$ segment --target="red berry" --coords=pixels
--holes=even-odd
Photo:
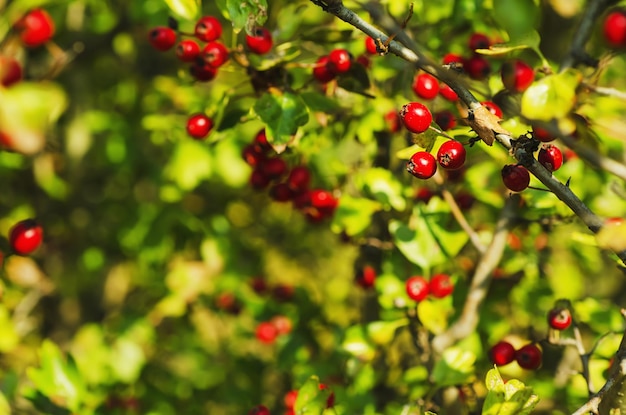
[[[615,48],[622,48],[626,46],[626,13],[622,10],[618,10],[609,14],[604,21],[603,31],[605,39],[609,45]]]
[[[266,158],[265,153],[261,150],[259,146],[252,144],[250,144],[243,148],[242,155],[243,159],[251,166],[256,166],[262,161]]]
[[[355,282],[363,288],[370,288],[374,286],[377,274],[375,269],[371,266],[367,265],[358,270],[355,275]]]
[[[499,118],[503,118],[503,113],[501,109],[498,105],[491,101],[485,101],[481,103],[483,104],[482,105],[486,107],[491,113]]]
[[[270,197],[276,201],[281,202],[285,202],[291,200],[293,196],[293,193],[288,186],[287,183],[276,183],[270,190]]]
[[[454,194],[454,198],[457,204],[462,211],[466,211],[470,209],[474,204],[476,200],[476,199],[472,194],[468,192],[461,191],[455,195]]]
[[[176,55],[181,61],[186,62],[192,62],[196,60],[200,54],[200,47],[196,41],[189,39],[184,40],[180,41],[176,47]]]
[[[421,276],[411,276],[406,282],[406,291],[409,297],[415,301],[419,302],[423,300],[428,296],[429,292],[429,285],[425,278]]]
[[[530,343],[517,350],[515,354],[515,359],[521,368],[531,370],[537,369],[542,363],[542,353],[538,346],[534,343]]]
[[[259,166],[260,170],[270,179],[276,179],[284,175],[287,171],[287,163],[282,158],[278,157],[271,157],[273,158],[268,158],[262,161]]]
[[[439,83],[437,79],[433,76],[427,73],[423,73],[416,76],[412,87],[413,91],[422,99],[430,100],[434,99],[437,95],[439,91]]]
[[[491,360],[495,365],[502,366],[506,365],[512,362],[515,358],[516,352],[514,347],[509,343],[505,341],[500,341],[493,346],[490,350],[490,356]]]
[[[43,228],[33,219],[26,219],[15,224],[9,231],[9,242],[13,251],[17,254],[22,255],[27,255],[33,252],[41,245],[43,238]]]
[[[278,335],[285,335],[290,333],[292,329],[292,323],[290,319],[286,316],[282,315],[278,315],[271,318],[270,322],[276,329]]]
[[[407,171],[417,178],[422,179],[427,179],[431,177],[435,174],[437,167],[436,161],[434,156],[428,152],[424,151],[416,152],[407,163]]]
[[[250,410],[248,413],[248,415],[271,415],[269,410],[266,406],[262,405],[258,405]]]
[[[440,127],[442,131],[446,131],[451,129],[456,126],[456,120],[454,115],[451,111],[447,110],[443,110],[434,114],[434,119],[436,124]]]
[[[536,126],[532,126],[532,133],[534,138],[540,141],[545,142],[550,142],[555,140],[557,138],[552,135],[546,130],[540,127]]]
[[[208,135],[211,130],[213,126],[213,121],[209,117],[204,114],[194,114],[188,118],[186,128],[188,135],[195,139],[204,139]]]
[[[293,286],[285,284],[278,284],[273,288],[272,293],[273,297],[278,301],[284,302],[292,300],[295,294],[295,290]]]
[[[15,29],[17,30],[24,45],[28,47],[36,47],[45,43],[51,39],[54,34],[55,30],[54,22],[48,13],[42,9],[33,9],[15,23]]]
[[[442,298],[446,297],[451,294],[454,290],[454,285],[449,275],[445,274],[436,274],[430,279],[429,286],[429,291],[434,297],[438,298]]]
[[[384,118],[387,126],[390,132],[394,133],[400,131],[400,126],[401,120],[400,116],[397,111],[393,110],[391,110],[386,114]]]
[[[534,82],[534,69],[521,60],[514,60],[516,61],[506,62],[501,66],[501,79],[506,89],[517,94],[524,91]]]
[[[561,166],[563,162],[563,155],[560,149],[552,144],[548,144],[541,149],[538,154],[538,160],[545,168],[551,172],[558,170]]]
[[[170,49],[175,45],[176,41],[176,32],[172,29],[168,27],[156,27],[149,31],[148,37],[150,44],[156,49],[160,51],[166,51]]]
[[[197,21],[194,32],[196,37],[201,40],[205,42],[209,42],[213,41],[217,39],[221,36],[222,32],[222,26],[219,20],[212,16],[204,16]]]
[[[305,166],[296,166],[291,170],[287,179],[287,184],[289,188],[294,192],[298,193],[304,191],[308,189],[310,183],[311,175],[309,169]]]
[[[241,310],[241,306],[234,295],[230,293],[225,292],[218,295],[215,302],[217,308],[231,314],[238,314]]]
[[[334,406],[335,400],[335,396],[334,392],[330,392],[332,393],[328,396],[326,406],[327,408],[331,408]],[[319,386],[319,390],[323,390],[328,389],[328,386],[326,384],[322,383],[320,383]]]
[[[285,394],[284,399],[284,403],[286,408],[291,410],[294,406],[297,399],[298,394],[298,390],[290,390]]]
[[[453,53],[448,53],[443,57],[442,61],[444,65],[449,65],[453,63],[463,64],[464,60],[465,59],[461,56]]]
[[[267,290],[267,284],[265,280],[261,277],[255,277],[250,280],[250,285],[255,292],[255,293],[259,294],[263,294],[268,291]]]
[[[435,194],[433,191],[425,187],[421,187],[416,191],[415,196],[415,200],[427,204],[430,200]]]
[[[255,136],[254,140],[254,144],[258,146],[264,153],[273,149],[270,143],[268,142],[266,133],[265,129],[261,129]]]
[[[319,57],[317,61],[315,66],[313,70],[313,75],[316,80],[321,83],[325,83],[329,82],[335,78],[336,74],[330,70],[329,63],[329,57],[327,55]]]
[[[327,211],[333,211],[338,205],[338,199],[335,198],[331,192],[326,190],[320,189],[314,189],[309,192],[310,202],[311,206],[315,208]]]
[[[213,41],[206,44],[202,52],[202,57],[205,63],[214,68],[218,68],[224,64],[229,58],[229,54],[228,50],[225,45],[217,41]]]
[[[246,35],[245,39],[248,49],[253,53],[261,55],[268,53],[271,49],[273,45],[272,35],[268,29],[261,27],[257,27],[253,34],[254,35]]]
[[[271,180],[257,165],[257,168],[252,171],[250,178],[250,183],[252,187],[258,190],[266,188],[269,184]]]
[[[428,129],[432,121],[432,114],[426,106],[417,102],[411,102],[404,105],[400,112],[400,117],[403,123],[408,130],[414,133],[422,133]]]
[[[21,66],[18,61],[11,57],[7,56],[0,55],[0,84],[5,87],[7,87],[15,83],[20,81],[22,78],[22,70]]]
[[[330,71],[337,75],[345,73],[349,71],[351,67],[352,61],[352,56],[347,50],[343,49],[335,49],[329,53],[328,58],[328,66]]]
[[[444,98],[449,101],[454,102],[458,100],[458,96],[454,90],[448,85],[442,82],[439,86],[439,94]]]
[[[451,170],[455,170],[461,168],[465,162],[466,156],[466,150],[462,143],[455,140],[450,140],[443,143],[440,147],[437,154],[437,161],[444,169]]]
[[[273,343],[278,335],[278,331],[274,325],[270,322],[262,322],[257,325],[256,331],[256,335],[257,339],[264,343],[268,344]]]
[[[482,33],[473,33],[469,39],[468,43],[469,49],[473,51],[477,49],[487,49],[491,46],[492,42],[488,36]]]
[[[213,80],[217,75],[217,69],[203,62],[199,62],[195,61],[190,68],[190,72],[193,77],[198,81],[203,82],[207,82]]]
[[[376,46],[377,41],[374,39],[370,37],[366,37],[365,40],[365,44],[366,50],[369,54],[376,55],[378,54],[377,45]]]
[[[507,165],[503,167],[501,172],[502,178],[504,183],[507,188],[513,191],[519,192],[527,188],[530,182],[530,175],[528,171],[524,166],[518,165]]]
[[[548,316],[548,323],[551,328],[557,330],[565,330],[571,325],[572,321],[572,316],[570,310],[564,309],[554,308],[549,311]]]
[[[464,61],[463,67],[466,73],[473,79],[478,80],[482,80],[486,78],[491,72],[491,66],[489,62],[483,56],[476,55]]]

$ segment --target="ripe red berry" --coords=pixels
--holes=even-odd
[[[437,154],[437,161],[444,169],[451,170],[455,170],[460,168],[464,165],[466,158],[466,150],[461,142],[454,140],[450,140],[443,143],[440,147]]]
[[[518,165],[507,165],[503,167],[501,172],[502,178],[504,183],[507,188],[513,191],[519,192],[527,188],[530,182],[530,175],[528,171],[524,166]]]
[[[498,105],[491,101],[484,101],[483,100],[482,105],[486,107],[491,113],[499,118],[503,118],[503,113],[501,109]]]
[[[270,143],[268,142],[266,132],[264,128],[263,127],[255,136],[254,141],[254,145],[258,146],[263,152],[267,152],[273,149]]]
[[[290,301],[292,300],[295,294],[295,289],[292,285],[284,284],[277,284],[272,291],[272,295],[275,300],[283,302]]]
[[[30,47],[36,47],[45,43],[51,39],[55,32],[55,27],[54,22],[48,13],[42,9],[33,9],[15,23],[15,29],[18,31],[20,38],[25,46]]]
[[[545,142],[549,142],[553,141],[557,138],[556,137],[552,135],[546,130],[538,126],[534,125],[533,127],[532,125],[532,133],[534,138],[540,141]]]
[[[435,113],[434,118],[436,124],[440,127],[442,131],[448,131],[456,126],[456,119],[453,113],[449,110],[443,110]]]
[[[505,62],[501,68],[501,79],[506,89],[514,93],[519,93],[524,91],[534,82],[534,69],[523,61],[519,60]]]
[[[260,190],[266,188],[269,184],[271,180],[260,168],[258,165],[252,172],[250,178],[250,184],[254,189]]]
[[[425,204],[427,204],[434,195],[435,197],[435,193],[431,190],[425,187],[421,187],[416,191],[415,196],[415,200],[421,202]]]
[[[270,322],[276,329],[278,335],[285,335],[291,332],[293,326],[290,318],[283,315],[277,315],[271,318]]]
[[[331,408],[334,406],[335,402],[335,396],[334,392],[330,392],[332,393],[328,396],[326,406],[327,408]],[[322,383],[320,383],[319,386],[319,390],[324,390],[328,389],[328,386],[326,384]]]
[[[213,125],[213,121],[209,117],[204,114],[194,114],[188,118],[186,128],[188,135],[195,139],[202,139],[206,137],[212,129]]]
[[[435,174],[437,168],[437,164],[434,156],[428,152],[424,151],[419,151],[413,155],[407,163],[407,171],[414,176],[420,179],[427,179],[431,177]]]
[[[505,341],[500,341],[493,346],[490,350],[489,354],[491,360],[495,365],[502,366],[506,365],[512,362],[515,358],[516,352],[514,347],[509,343]]]
[[[454,285],[449,275],[445,274],[436,274],[430,279],[429,284],[429,291],[434,297],[438,298],[442,298],[446,297],[451,294],[454,290]]]
[[[253,53],[261,55],[268,53],[271,49],[273,45],[272,35],[269,30],[263,27],[259,27],[254,31],[253,35],[246,35],[245,39],[248,49]]]
[[[329,53],[328,58],[328,66],[330,71],[338,75],[348,72],[350,70],[352,62],[352,56],[347,50],[343,49],[334,49]]]
[[[219,20],[212,16],[204,16],[198,20],[195,26],[194,32],[196,37],[202,41],[206,42],[210,42],[216,40],[221,36],[222,32],[222,26]]]
[[[537,369],[542,363],[542,353],[538,346],[534,343],[530,343],[517,350],[515,354],[515,359],[521,368],[531,370]]]
[[[258,405],[250,410],[248,413],[248,415],[271,415],[269,409],[263,405]]]
[[[429,292],[429,285],[425,278],[421,276],[413,276],[406,280],[406,291],[409,297],[410,298],[418,302],[424,300],[428,296]]]
[[[287,163],[282,158],[278,157],[273,157],[263,160],[259,165],[259,169],[270,179],[276,179],[284,175],[287,171]]]
[[[369,54],[376,55],[378,54],[377,45],[376,46],[377,41],[374,39],[370,37],[366,37],[365,40],[365,44],[366,50]]]
[[[253,167],[257,166],[262,161],[266,158],[265,153],[261,150],[259,146],[252,144],[248,144],[242,151],[242,156],[246,163]]]
[[[571,325],[572,321],[572,316],[570,310],[566,309],[554,308],[549,311],[548,316],[548,323],[551,328],[557,330],[565,330]]]
[[[291,200],[293,196],[293,193],[288,186],[287,183],[278,183],[271,187],[270,192],[270,197],[276,201],[281,202],[285,202]]]
[[[563,155],[560,149],[552,144],[548,144],[541,148],[538,154],[538,160],[545,168],[551,172],[558,170],[562,166],[563,160]]]
[[[268,344],[273,343],[278,335],[278,331],[274,325],[270,322],[262,322],[257,325],[256,332],[256,336],[258,340],[264,343]]]
[[[176,41],[176,32],[172,29],[168,27],[157,27],[150,30],[148,35],[148,39],[151,45],[156,49],[160,51],[166,51],[170,49],[175,45]]]
[[[439,86],[439,94],[444,98],[449,101],[454,102],[458,100],[458,96],[454,90],[448,85],[442,82]]]
[[[477,49],[487,49],[491,46],[492,42],[488,36],[482,33],[473,33],[469,39],[468,44],[469,49],[473,51]]]
[[[358,269],[355,275],[355,282],[360,286],[365,289],[370,288],[374,286],[377,274],[375,269],[371,266],[367,265],[359,269]]]
[[[11,57],[7,56],[0,55],[0,84],[5,87],[7,87],[15,83],[19,82],[22,78],[22,70],[21,66],[18,61]]]
[[[286,408],[291,410],[294,406],[297,399],[298,394],[298,390],[290,390],[285,394],[284,399],[284,403]]]
[[[426,106],[417,102],[411,102],[404,105],[400,112],[400,117],[403,123],[408,130],[414,133],[422,133],[428,129],[432,121],[432,114]]]
[[[215,300],[215,304],[217,308],[231,314],[239,314],[241,310],[242,306],[241,305],[233,294],[228,292],[220,293]]]
[[[330,70],[329,63],[329,57],[326,55],[319,57],[313,70],[313,75],[316,80],[321,83],[325,83],[329,82],[335,78],[336,74]]]
[[[400,116],[397,111],[393,110],[390,110],[385,116],[385,122],[390,132],[394,133],[400,131],[400,125],[401,121]]]
[[[189,39],[184,39],[178,43],[175,51],[176,55],[181,61],[186,62],[192,62],[196,60],[200,54],[200,47],[196,41]]]
[[[306,166],[297,166],[292,168],[287,179],[287,185],[293,192],[298,193],[302,192],[308,189],[310,182],[311,178],[311,174],[309,170]]]
[[[448,53],[443,57],[442,61],[444,65],[449,65],[455,63],[461,64],[462,65],[465,59],[461,56],[453,53]]]
[[[217,75],[217,69],[209,65],[204,62],[195,61],[190,68],[190,74],[198,81],[203,82],[207,82],[213,80]]]
[[[422,99],[430,100],[434,99],[437,95],[439,91],[439,83],[437,79],[433,76],[427,73],[423,73],[416,76],[413,83],[412,88],[415,93]]]
[[[321,189],[314,189],[309,192],[310,203],[312,207],[319,209],[327,213],[334,211],[338,205],[338,199],[334,197],[330,191]]]
[[[218,68],[224,64],[229,58],[229,52],[225,45],[218,41],[213,41],[206,44],[202,52],[202,58],[206,64],[214,68]]]
[[[13,251],[17,254],[22,255],[27,255],[33,252],[41,245],[43,238],[43,228],[33,219],[26,219],[15,224],[9,231],[9,242]]]
[[[491,70],[491,66],[488,60],[480,55],[476,55],[464,61],[463,66],[464,70],[472,79],[479,80],[483,80],[490,74]]]
[[[626,13],[622,10],[618,10],[609,14],[604,21],[603,31],[605,40],[611,47],[618,48],[622,48],[626,46]]]

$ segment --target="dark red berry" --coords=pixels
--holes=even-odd
[[[431,190],[425,187],[421,187],[416,191],[415,196],[415,200],[427,204],[434,195],[435,197],[435,193]]]
[[[267,138],[266,131],[265,129],[261,129],[255,136],[254,140],[254,144],[258,146],[263,152],[267,152],[273,149],[271,145],[268,141]]]
[[[428,129],[432,121],[432,114],[426,106],[417,102],[411,102],[404,105],[400,112],[400,117],[403,123],[408,130],[414,133],[422,133]]]
[[[538,369],[542,362],[542,353],[538,346],[534,343],[530,343],[517,350],[515,354],[515,359],[520,367],[524,368],[522,369],[533,370]]]
[[[448,131],[456,126],[456,119],[453,113],[449,110],[443,110],[434,114],[434,119],[436,124],[440,127],[442,131]]]
[[[430,100],[434,99],[437,95],[439,91],[439,83],[437,79],[433,76],[427,73],[423,73],[416,76],[413,83],[412,88],[415,93],[422,99]]]
[[[253,53],[261,55],[268,53],[271,49],[273,45],[272,35],[269,30],[263,27],[259,27],[254,31],[253,35],[246,35],[245,39],[248,49]]]
[[[258,166],[252,171],[250,178],[250,183],[252,187],[258,190],[265,189],[269,184],[272,178],[268,177]]]
[[[270,197],[276,201],[281,202],[286,202],[292,199],[293,193],[287,184],[288,183],[278,183],[270,188]]]
[[[242,151],[242,157],[249,165],[253,167],[259,165],[259,163],[265,159],[265,153],[260,148],[260,147],[254,144],[248,144]]]
[[[545,129],[535,125],[533,126],[532,127],[532,133],[534,138],[540,141],[545,142],[549,142],[553,141],[557,138],[556,137],[552,135]]]
[[[269,409],[263,405],[258,405],[250,410],[248,413],[248,415],[271,415]]]
[[[287,171],[287,164],[283,158],[277,157],[272,157],[264,160],[260,163],[259,168],[268,178],[272,179],[276,179],[284,175]]]
[[[473,33],[469,39],[468,43],[469,49],[473,51],[477,49],[487,49],[491,46],[492,42],[490,38],[486,35],[482,33]]]
[[[455,140],[450,140],[443,143],[440,147],[437,154],[437,161],[444,169],[451,170],[455,170],[460,168],[464,165],[466,157],[466,151],[463,144]]]
[[[338,75],[348,72],[350,70],[352,62],[352,56],[347,50],[343,49],[335,49],[329,53],[328,58],[328,66],[330,71]]]
[[[15,224],[9,231],[9,242],[12,249],[16,254],[23,255],[27,255],[33,252],[41,245],[43,238],[43,228],[33,219],[26,219]]]
[[[22,68],[18,61],[11,57],[7,56],[0,55],[0,84],[5,87],[7,87],[15,83],[19,82],[22,78]]]
[[[217,75],[217,69],[209,65],[204,62],[200,62],[196,61],[191,65],[190,70],[190,74],[198,81],[203,82],[207,82],[213,80]]]
[[[376,42],[376,40],[370,37],[366,37],[365,39],[365,43],[366,51],[370,54],[375,55],[379,54],[378,53]]]
[[[23,44],[28,47],[36,47],[45,43],[51,39],[55,32],[55,26],[54,22],[48,13],[42,9],[33,9],[15,23],[14,27],[17,31]]]
[[[476,199],[471,193],[463,191],[459,191],[458,193],[454,195],[454,199],[461,210],[464,211],[471,209],[476,201]]]
[[[232,293],[225,292],[219,294],[215,300],[215,304],[217,308],[231,314],[239,314],[241,310],[242,306],[237,299]]]
[[[334,392],[331,392],[327,399],[326,406],[327,408],[331,408],[334,406],[335,402],[335,396]],[[319,386],[319,390],[324,390],[328,389],[328,386],[326,384],[322,383],[320,383]]]
[[[212,16],[204,16],[197,21],[194,32],[196,37],[201,40],[205,42],[209,42],[213,41],[217,39],[221,36],[222,32],[222,26],[220,21],[216,18]]]
[[[626,13],[622,10],[616,10],[608,15],[604,21],[603,30],[605,40],[611,47],[618,48],[622,48],[626,46]]]
[[[355,275],[355,282],[360,286],[365,289],[370,288],[374,286],[377,274],[375,269],[371,266],[367,265],[358,270]]]
[[[449,275],[445,274],[436,274],[430,279],[429,284],[429,291],[434,297],[439,298],[443,298],[449,296],[454,290],[454,285]]]
[[[548,316],[548,323],[551,328],[557,330],[565,330],[571,325],[572,321],[572,316],[570,310],[566,309],[554,308],[549,311]]]
[[[515,60],[513,61],[505,62],[501,68],[501,79],[506,89],[514,93],[519,93],[524,91],[534,82],[534,69],[523,61],[519,60]]]
[[[415,301],[422,301],[428,296],[429,292],[429,285],[425,278],[421,276],[413,276],[406,280],[406,291],[408,296]]]
[[[151,45],[156,49],[160,51],[166,51],[172,48],[176,44],[176,40],[177,36],[175,31],[168,27],[157,27],[150,30],[148,35],[148,39]]]
[[[414,176],[420,179],[427,179],[431,177],[435,174],[437,168],[437,164],[435,158],[431,153],[425,151],[421,151],[414,154],[407,163],[407,171]]]
[[[458,100],[458,96],[454,90],[448,85],[444,83],[441,83],[439,87],[439,94],[444,98],[449,101],[454,102]]]
[[[336,74],[330,70],[329,65],[329,57],[327,55],[319,57],[313,69],[313,75],[316,80],[321,83],[325,83],[329,82],[335,78]]]
[[[186,62],[192,62],[196,60],[200,54],[200,47],[196,41],[189,39],[184,39],[178,43],[175,51],[176,55],[181,61]]]
[[[519,192],[527,188],[530,182],[530,175],[528,171],[524,166],[518,165],[507,165],[503,167],[501,172],[502,178],[504,183],[507,188],[513,191]]]
[[[509,342],[501,341],[492,346],[489,353],[491,361],[496,365],[503,366],[508,364],[515,360],[516,350]]]
[[[202,52],[202,58],[206,64],[214,68],[218,68],[224,64],[229,58],[229,54],[228,50],[225,45],[218,41],[213,41],[206,44]]]
[[[187,133],[194,139],[204,139],[208,135],[211,130],[213,126],[213,121],[209,117],[204,114],[194,114],[188,118],[186,129]]]
[[[501,109],[498,105],[491,101],[484,101],[483,100],[482,105],[486,107],[491,113],[499,118],[503,118],[503,113]]]
[[[275,300],[283,302],[290,301],[294,298],[295,290],[292,285],[282,284],[278,284],[272,289],[272,294]]]
[[[538,154],[538,160],[545,168],[551,172],[558,170],[561,166],[563,162],[563,155],[560,149],[552,144],[548,144],[541,148]]]
[[[287,181],[288,186],[293,192],[298,193],[307,190],[309,186],[311,178],[311,174],[309,169],[305,166],[295,166],[290,172]]]
[[[472,79],[479,80],[483,80],[490,74],[491,70],[491,66],[488,60],[482,56],[476,55],[464,61],[463,67],[465,71]]]
[[[400,131],[401,120],[400,116],[398,112],[394,110],[390,110],[385,116],[385,122],[390,132],[394,133]]]

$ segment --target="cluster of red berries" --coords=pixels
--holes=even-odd
[[[280,302],[284,302],[291,301],[295,295],[295,291],[294,286],[288,284],[280,283],[277,284],[272,287],[268,287],[267,281],[261,277],[255,277],[251,279],[250,284],[251,288],[259,295],[264,295],[270,293],[275,300]]]
[[[55,25],[53,20],[46,10],[36,8],[31,10],[14,23],[12,28],[24,46],[30,48],[38,47],[47,43],[53,36],[55,32]],[[17,59],[11,56],[0,55],[0,86],[8,87],[20,81],[23,77],[23,71],[22,66]]]
[[[413,154],[407,163],[406,167],[408,172],[417,178],[422,179],[427,179],[433,176],[437,169],[437,163],[446,170],[455,170],[459,169],[464,165],[466,158],[466,150],[461,142],[454,140],[450,140],[445,142],[439,147],[436,158],[430,152],[424,151],[420,151]]]
[[[490,350],[490,357],[492,362],[496,365],[501,366],[509,364],[515,360],[521,368],[529,370],[534,370],[540,367],[542,360],[542,352],[536,343],[529,343],[516,350],[513,345],[506,341],[500,341],[493,346]]]
[[[408,297],[417,302],[423,301],[430,295],[436,298],[444,298],[452,294],[454,290],[454,285],[449,275],[445,274],[436,274],[428,281],[422,276],[413,276],[407,279],[406,284],[406,290]]]
[[[289,334],[292,329],[292,323],[290,319],[283,315],[278,315],[273,317],[268,321],[261,322],[257,325],[255,333],[257,339],[263,343],[272,345],[278,336]]]
[[[333,50],[327,55],[319,57],[313,69],[313,77],[320,83],[325,84],[333,80],[338,76],[347,73],[352,66],[354,58],[347,50],[338,48]]]
[[[243,149],[243,158],[253,169],[250,179],[251,185],[256,189],[264,189],[269,187],[270,196],[276,201],[281,202],[291,201],[294,207],[303,213],[310,222],[318,222],[330,217],[334,214],[339,202],[330,191],[322,189],[310,189],[311,175],[310,170],[305,166],[300,165],[290,168],[285,160],[276,155],[272,155],[273,149],[267,140],[265,130],[261,130],[255,137],[254,141]]]

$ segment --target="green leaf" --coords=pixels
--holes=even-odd
[[[433,381],[439,386],[449,386],[468,383],[474,379],[474,364],[476,360],[476,356],[472,352],[461,349],[457,347],[451,347],[444,351],[442,357],[435,365],[432,375]]]
[[[403,186],[390,170],[382,168],[370,168],[360,176],[359,181],[364,191],[372,195],[377,200],[387,207],[390,206],[398,211],[403,211],[406,207],[406,202],[403,196]]]
[[[405,303],[409,300],[406,291],[405,282],[401,280],[396,276],[391,274],[383,274],[376,277],[375,285],[378,295],[378,301],[381,307],[385,309],[392,309],[396,308],[396,300],[399,298],[405,299]]]
[[[403,318],[395,321],[376,321],[367,324],[366,329],[367,337],[373,342],[378,345],[385,345],[391,342],[395,336],[396,330],[401,327],[409,324],[408,318]]]
[[[266,131],[268,142],[270,142],[278,153],[282,152],[291,141],[299,128],[308,122],[308,111],[307,107],[302,99],[299,95],[289,92],[284,92],[273,89],[257,100],[253,108],[254,113],[259,116],[266,125]]]
[[[444,332],[448,326],[448,317],[453,312],[449,297],[447,302],[442,300],[433,300],[427,299],[418,303],[417,310],[418,316],[420,320],[429,331],[434,334],[440,334]]]
[[[537,24],[540,16],[540,8],[538,8],[533,0],[498,0],[493,3],[493,9],[496,20],[502,28],[506,29],[509,35],[512,40],[525,36],[530,31],[532,31]]]
[[[311,376],[299,390],[296,401],[294,405],[294,410],[297,415],[315,415],[322,414],[326,407],[328,398],[332,392],[327,388],[320,391],[320,382],[318,376]]]
[[[342,195],[338,206],[333,217],[332,228],[336,233],[345,232],[347,235],[352,236],[362,233],[370,226],[373,213],[381,209],[381,203],[364,198],[354,198],[348,195]]]
[[[246,33],[251,34],[256,25],[262,26],[267,19],[268,13],[267,0],[226,0],[226,6],[227,18],[232,21],[234,31],[238,33],[243,29],[245,29]]]
[[[570,69],[562,73],[547,76],[537,81],[526,90],[522,96],[521,107],[522,115],[527,118],[534,120],[548,121],[564,117],[571,111],[576,102],[576,90],[582,79],[580,72]]]
[[[183,18],[187,20],[192,20],[199,17],[199,13],[201,9],[201,0],[165,0],[165,2],[170,9],[174,14]]]
[[[210,177],[212,172],[212,156],[206,146],[199,142],[192,140],[185,140],[178,143],[175,149],[172,157],[165,168],[164,176],[173,181],[183,190],[190,190],[196,187],[201,181]]]
[[[308,107],[310,111],[316,112],[333,113],[341,108],[337,101],[329,98],[322,94],[317,92],[302,92],[300,96]]]
[[[341,346],[345,351],[362,361],[370,361],[375,357],[376,351],[373,345],[367,337],[366,329],[361,325],[355,325],[348,328],[345,332],[345,336]]]
[[[520,381],[516,379],[511,379],[505,384],[496,367],[488,372],[485,382],[488,392],[483,405],[482,415],[517,415],[521,414],[525,415],[531,413],[538,401],[537,395],[533,394],[532,388],[526,386]]]

